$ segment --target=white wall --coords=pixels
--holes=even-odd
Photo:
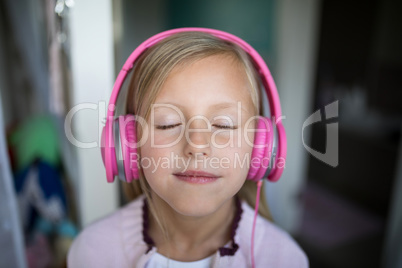
[[[319,9],[320,0],[282,0],[277,2],[277,66],[277,74],[275,78],[282,106],[282,113],[287,118],[283,120],[287,135],[288,145],[286,167],[280,180],[276,183],[266,183],[267,199],[275,222],[289,232],[295,232],[300,221],[301,211],[300,201],[298,197],[300,191],[306,180],[306,171],[308,155],[302,144],[302,124],[307,118],[310,112],[314,84],[315,62],[318,40]]]
[[[74,137],[78,140],[84,142],[98,142],[102,126],[99,122],[105,117],[105,108],[97,107],[100,101],[107,105],[114,81],[113,31],[112,12],[112,5],[111,0],[86,0],[84,1],[76,1],[70,15],[71,59],[73,90],[71,103],[73,107],[80,104],[86,105],[90,108],[78,111],[72,119]],[[99,145],[94,148],[86,149],[76,147],[78,160],[78,177],[73,179],[75,190],[78,195],[77,201],[80,220],[82,227],[118,208],[118,200],[117,183],[111,184],[106,183],[105,169],[102,162]]]

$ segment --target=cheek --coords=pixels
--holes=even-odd
[[[238,146],[238,148],[239,154],[248,155],[252,156],[251,155],[253,149],[254,143],[255,133],[252,131],[248,131],[247,129],[243,128],[241,131],[241,133],[239,133],[240,137],[238,137],[240,143]]]
[[[152,145],[153,146],[159,148],[164,148],[173,146],[180,142],[180,141],[184,134],[184,127],[180,126],[174,127],[176,128],[165,130],[155,130],[153,129],[150,133],[149,138]]]
[[[147,179],[149,178],[158,177],[160,172],[163,171],[160,167],[163,162],[166,168],[168,168],[167,162],[166,162],[169,158],[169,150],[165,148],[158,148],[154,145],[148,136],[146,143],[141,146],[140,153],[140,164],[142,171],[143,169],[144,174]]]
[[[254,132],[243,127],[243,128],[236,130],[218,130],[213,132],[211,136],[211,140],[210,144],[214,147],[221,149],[222,148],[232,148],[236,147],[240,150],[250,150],[246,147],[252,147],[254,142]]]
[[[221,165],[226,171],[225,172],[228,177],[235,177],[240,180],[245,179],[248,173],[249,168],[250,164],[251,154],[253,149],[254,133],[248,134],[242,130],[237,132],[233,133],[234,146],[229,145],[224,147],[220,149],[216,149],[220,157]]]
[[[169,159],[169,152],[163,149],[159,149],[151,148],[150,144],[146,143],[141,149],[140,157],[140,162],[141,168],[144,174],[145,178],[153,192],[157,193],[159,195],[163,194],[163,189],[166,189],[168,187],[167,182],[168,182],[167,178],[171,172]]]
[[[182,142],[179,140],[173,144],[168,145],[164,144],[159,144],[155,142],[160,140],[158,139],[152,141],[151,138],[148,138],[147,142],[142,145],[139,153],[140,157],[140,165],[142,169],[147,180],[164,180],[175,171],[182,170],[186,166],[187,162],[184,161],[179,153],[182,145]]]

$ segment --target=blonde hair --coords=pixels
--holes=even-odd
[[[129,114],[135,114],[140,116],[146,120],[149,118],[151,105],[155,100],[164,82],[167,78],[174,67],[184,64],[194,62],[213,55],[222,55],[231,57],[244,66],[249,81],[251,86],[250,94],[255,110],[256,115],[261,113],[260,82],[252,62],[247,53],[238,46],[234,44],[208,34],[200,32],[185,32],[175,34],[163,40],[151,47],[140,56],[135,65],[133,76],[130,82],[126,105],[126,112]],[[165,229],[152,202],[150,187],[146,180],[142,171],[140,171],[140,179],[129,184],[123,183],[123,190],[127,201],[132,200],[145,193],[151,213],[164,233]],[[247,180],[242,187],[238,194],[240,198],[245,200],[251,207],[255,206],[256,183]],[[272,221],[265,198],[262,186],[262,191],[259,209],[259,214]],[[139,140],[143,132],[138,123],[137,136]]]

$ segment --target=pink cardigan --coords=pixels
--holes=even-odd
[[[143,218],[143,204],[145,196],[141,196],[117,211],[85,228],[73,242],[68,255],[68,267],[144,267],[147,262],[157,250],[156,246],[151,246],[144,241],[143,230],[144,223]],[[308,267],[308,260],[304,252],[288,234],[262,217],[258,215],[255,233],[255,261],[256,267],[284,267],[301,268]],[[254,210],[243,200],[240,205],[243,211],[234,236],[234,242],[240,246],[232,256],[228,255],[222,256],[219,250],[214,254],[211,267],[251,267],[250,248]],[[230,247],[231,241],[226,246]]]

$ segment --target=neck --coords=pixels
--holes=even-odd
[[[174,255],[175,251],[188,253],[193,251],[200,255],[199,258],[207,257],[217,250],[217,248],[224,246],[230,239],[231,227],[236,210],[234,198],[230,199],[226,202],[213,213],[202,217],[195,217],[183,215],[177,212],[163,200],[155,194],[152,196],[153,202],[157,210],[158,217],[166,229],[166,234],[168,239],[165,239],[163,232],[157,223],[154,217],[150,215],[150,228],[149,233],[161,253],[163,253],[163,248],[169,248],[169,255]],[[200,249],[204,249],[204,254],[200,253]],[[179,256],[175,259],[181,259]],[[202,254],[206,256],[201,257]]]

